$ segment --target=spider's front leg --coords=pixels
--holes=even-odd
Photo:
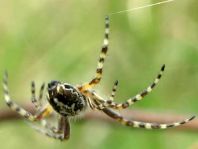
[[[152,129],[165,129],[173,127],[176,127],[184,124],[187,123],[195,118],[195,116],[192,116],[191,118],[178,122],[176,122],[168,124],[163,124],[151,123],[136,121],[126,119],[121,115],[119,114],[121,113],[118,113],[108,108],[104,108],[102,111],[107,115],[112,118],[119,122],[120,123],[127,126],[139,128]]]
[[[3,84],[4,96],[6,103],[10,109],[11,109],[16,112],[23,117],[30,121],[35,121],[40,120],[45,117],[51,114],[53,110],[51,106],[50,105],[46,105],[44,108],[34,115],[27,111],[23,108],[21,107],[13,101],[12,100],[10,97],[9,93],[8,84],[8,76],[7,72],[5,72],[3,80]]]
[[[45,85],[44,82],[41,86],[38,98],[36,98],[36,92],[35,94],[36,90],[35,87],[35,83],[36,82],[32,81],[31,86],[31,93],[32,95],[31,100],[37,110],[42,109],[40,108],[44,105],[42,105],[42,101],[41,101],[43,97],[43,94]]]
[[[83,84],[82,86],[78,87],[80,91],[84,91],[92,88],[99,83],[102,77],[103,67],[104,62],[107,54],[109,41],[108,42],[109,38],[109,18],[108,15],[105,19],[105,35],[102,48],[100,54],[97,66],[95,77],[88,83]]]

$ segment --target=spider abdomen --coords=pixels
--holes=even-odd
[[[60,113],[63,116],[75,116],[79,114],[82,111],[86,109],[87,105],[85,96],[80,93],[77,89],[70,85],[65,83],[62,84],[62,83],[55,81],[53,81],[48,84],[49,102],[56,112]]]

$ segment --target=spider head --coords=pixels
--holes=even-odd
[[[81,94],[78,90],[71,85],[66,83],[62,83],[58,81],[50,81],[52,82],[48,83],[48,92],[49,96],[48,100],[51,105],[54,109],[54,110],[64,116],[73,116],[77,115],[87,107],[85,99],[86,100],[85,96]]]

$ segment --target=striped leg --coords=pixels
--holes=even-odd
[[[105,104],[102,106],[107,107],[108,107],[116,109],[124,109],[128,107],[138,101],[142,100],[145,96],[149,94],[158,83],[162,75],[165,68],[165,66],[164,64],[161,68],[161,70],[159,74],[157,76],[153,82],[153,83],[140,93],[133,97],[127,100],[126,102],[122,103],[119,104],[114,102],[111,100],[107,100]]]
[[[173,127],[176,127],[184,124],[187,123],[195,118],[195,116],[192,116],[191,118],[178,122],[176,122],[168,124],[163,124],[151,123],[143,122],[128,120],[126,119],[118,113],[117,113],[114,111],[110,109],[106,108],[102,110],[104,111],[103,112],[120,123],[127,126],[139,128],[152,129],[165,129]]]
[[[9,94],[8,83],[8,76],[7,72],[5,72],[3,80],[3,84],[4,96],[6,103],[10,109],[11,109],[16,112],[23,117],[30,121],[34,121],[39,120],[49,115],[54,110],[50,107],[52,106],[47,105],[45,108],[35,115],[34,115],[27,111],[23,108],[21,107],[13,101],[11,99]]]
[[[44,127],[45,128],[40,128],[36,126],[31,124],[31,126],[39,132],[48,136],[49,137],[56,139],[58,139],[62,141],[64,140],[68,140],[70,136],[70,126],[68,118],[64,117],[61,117],[59,120],[58,124],[58,128],[55,127],[50,125],[46,120],[42,120],[42,124]]]
[[[42,106],[41,100],[42,100],[44,90],[45,84],[43,83],[40,89],[39,96],[37,100],[35,90],[35,85],[34,81],[32,81],[31,86],[31,90],[32,96],[31,100],[37,110],[41,108]]]
[[[115,94],[117,90],[118,83],[117,79],[114,83],[111,94],[110,99],[112,102],[114,100]]]
[[[88,83],[83,84],[80,88],[79,86],[79,90],[83,91],[89,89],[90,89],[99,83],[101,79],[103,70],[103,66],[106,56],[108,49],[109,40],[108,42],[109,36],[109,18],[108,15],[105,19],[105,35],[102,48],[100,53],[99,60],[97,66],[95,77]]]
[[[45,86],[45,84],[44,82],[41,86],[39,94],[38,101],[40,105],[41,107],[42,105],[42,100]]]
[[[34,92],[36,92],[35,87],[35,83],[36,82],[32,81],[31,86],[31,91],[32,95],[31,100],[33,104],[36,108],[37,110],[39,106],[38,104],[38,101],[36,97],[36,93]]]

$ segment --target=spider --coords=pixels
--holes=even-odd
[[[102,76],[103,70],[103,66],[107,53],[108,49],[109,29],[109,19],[108,15],[105,19],[105,34],[104,39],[99,58],[96,71],[95,76],[90,82],[79,85],[74,86],[67,83],[62,82],[58,81],[52,81],[48,83],[47,92],[46,98],[48,102],[43,105],[42,101],[45,84],[41,85],[39,96],[40,97],[36,98],[35,88],[35,84],[33,81],[31,85],[31,90],[32,96],[31,100],[36,109],[35,115],[27,111],[14,102],[10,97],[8,87],[8,75],[5,71],[3,82],[4,96],[7,106],[11,109],[26,119],[30,122],[40,121],[42,124],[42,128],[33,127],[42,133],[52,138],[63,140],[68,140],[70,136],[70,119],[80,114],[84,111],[89,108],[93,110],[98,110],[104,113],[111,118],[126,126],[149,129],[164,129],[178,126],[186,123],[194,119],[196,117],[192,115],[192,117],[179,122],[176,122],[168,124],[161,124],[144,122],[129,120],[123,117],[117,110],[125,109],[132,105],[138,101],[142,100],[145,96],[149,94],[158,83],[165,69],[165,65],[162,66],[160,72],[154,80],[148,87],[138,94],[122,103],[115,103],[114,99],[118,84],[118,80],[114,83],[110,97],[105,99],[98,95],[93,89],[96,85],[100,83]],[[58,121],[57,126],[52,126],[47,119],[49,117],[55,115],[56,121]]]

